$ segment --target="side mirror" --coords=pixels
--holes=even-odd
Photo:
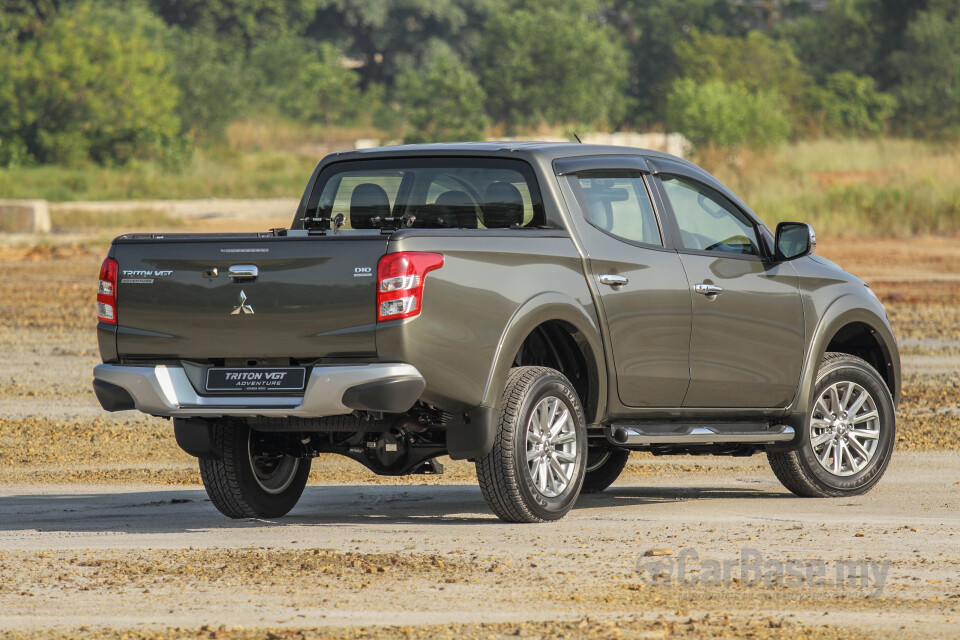
[[[816,235],[811,225],[798,222],[782,222],[777,225],[775,237],[776,257],[777,261],[784,261],[791,260],[811,254],[815,249],[817,242]]]

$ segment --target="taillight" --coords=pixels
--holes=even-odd
[[[383,255],[380,259],[378,265],[377,300],[377,321],[393,320],[415,316],[420,313],[425,277],[427,273],[443,266],[444,260],[442,254],[421,252],[401,252]]]
[[[116,294],[118,270],[117,260],[107,257],[102,264],[100,272],[97,295],[97,315],[100,322],[117,325],[117,311]]]

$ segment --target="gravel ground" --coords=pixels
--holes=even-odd
[[[600,496],[584,496],[569,517],[552,525],[522,526],[500,524],[483,505],[471,464],[446,460],[444,475],[380,479],[346,459],[318,458],[303,500],[289,517],[279,521],[230,521],[217,514],[200,486],[195,461],[176,448],[168,422],[132,414],[103,414],[90,391],[90,370],[98,361],[91,314],[92,284],[106,247],[97,235],[46,239],[5,238],[0,247],[0,449],[0,638],[68,637],[245,638],[454,638],[547,637],[591,638],[722,637],[960,637],[960,447],[953,435],[960,426],[960,253],[951,239],[882,240],[860,244],[823,243],[818,251],[864,277],[884,301],[901,342],[905,375],[897,451],[885,480],[868,495],[844,500],[800,500],[781,489],[761,456],[745,459],[634,456],[618,484]],[[724,579],[712,581],[711,561],[732,567]]]

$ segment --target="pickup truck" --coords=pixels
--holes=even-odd
[[[474,461],[483,496],[495,515],[510,522],[559,520],[584,492],[605,490],[623,470],[630,451],[744,456],[764,452],[782,485],[801,497],[847,496],[865,492],[879,481],[893,453],[901,374],[897,344],[882,304],[863,281],[813,253],[817,239],[807,223],[782,222],[773,233],[737,196],[702,169],[678,157],[641,149],[572,144],[511,142],[420,145],[334,153],[321,160],[309,180],[289,228],[256,233],[122,235],[114,240],[101,270],[97,297],[100,364],[94,371],[94,390],[104,410],[135,410],[172,420],[177,443],[196,458],[212,504],[229,517],[279,518],[294,506],[306,485],[312,458],[328,453],[344,455],[383,475],[438,472],[437,456]]]

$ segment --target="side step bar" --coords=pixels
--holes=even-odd
[[[619,445],[653,445],[658,444],[679,445],[725,443],[768,443],[792,440],[796,434],[792,426],[744,423],[715,426],[663,424],[659,425],[608,425],[604,430],[606,437],[611,443]]]

